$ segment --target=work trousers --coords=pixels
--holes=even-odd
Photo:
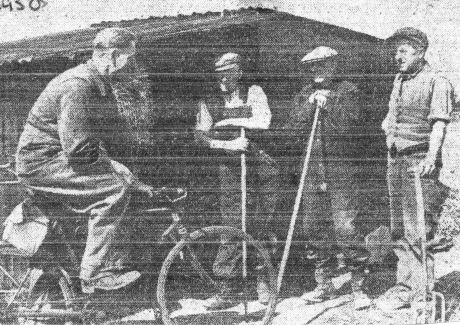
[[[131,197],[129,188],[132,176],[126,167],[114,161],[98,161],[88,166],[81,166],[77,171],[67,163],[66,157],[62,154],[42,165],[33,171],[19,175],[19,180],[31,193],[36,199],[45,198],[50,202],[56,202],[62,222],[71,222],[71,220],[65,221],[70,216],[80,216],[88,218],[88,231],[85,250],[81,263],[80,278],[86,280],[94,279],[102,272],[122,268],[128,256],[127,246],[121,249],[117,242],[126,235],[120,232],[120,225],[123,219]]]
[[[276,207],[279,185],[279,170],[277,162],[270,157],[263,151],[259,151],[254,154],[248,155],[246,164],[247,172],[247,211],[248,215],[247,222],[247,229],[249,233],[255,233],[256,239],[264,239],[264,235],[269,231],[272,223]],[[222,220],[222,225],[241,229],[242,225],[241,167],[241,163],[240,156],[229,157],[228,162],[219,166],[220,194],[220,208]],[[237,266],[241,259],[242,254],[240,245],[228,242],[232,239],[224,237],[214,262],[213,268],[215,275],[224,278],[233,278],[239,270]]]
[[[417,207],[414,176],[408,168],[416,168],[425,157],[426,153],[414,153],[406,155],[394,154],[388,154],[388,160],[387,179],[389,191],[392,239],[397,239],[395,253],[398,257],[397,272],[397,282],[411,289],[415,295],[422,293],[426,285],[425,280],[420,275],[422,270],[422,263],[419,237],[425,235],[430,239],[438,221],[440,209],[447,193],[446,188],[439,183],[436,176],[421,179],[424,203],[425,215],[426,234],[420,234],[417,219]],[[427,260],[428,283],[432,288],[434,281],[434,268],[433,257],[428,251]]]
[[[361,279],[369,254],[364,247],[363,240],[358,231],[355,223],[359,210],[359,167],[354,161],[338,158],[325,161],[313,155],[310,164],[303,195],[303,223],[306,253],[303,262],[307,268],[312,263],[315,267],[315,280],[320,285],[329,280],[337,268],[337,257],[341,256],[347,270],[354,272],[354,279]],[[357,291],[361,281],[357,281]]]

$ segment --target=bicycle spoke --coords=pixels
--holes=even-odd
[[[193,267],[198,273],[201,278],[206,281],[210,282],[215,289],[218,290],[219,288],[217,283],[212,278],[209,274],[202,266],[194,251],[190,246],[189,244],[185,246],[187,248],[191,258],[190,261]]]

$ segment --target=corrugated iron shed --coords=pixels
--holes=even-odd
[[[350,30],[294,16],[286,13],[265,9],[243,9],[233,12],[198,14],[189,16],[165,17],[153,17],[148,19],[113,22],[103,22],[99,24],[95,24],[90,28],[54,34],[12,42],[0,43],[0,63],[16,61],[21,62],[29,62],[33,60],[42,60],[50,57],[63,56],[72,58],[76,55],[87,52],[91,50],[91,43],[98,31],[105,27],[115,26],[128,28],[139,37],[141,47],[153,43],[157,40],[178,36],[188,33],[205,32],[210,30],[224,28],[234,25],[241,25],[245,24],[254,25],[260,22],[270,20],[298,20],[307,21],[311,24],[327,28],[340,29],[342,33],[347,33],[351,35],[357,35],[364,40],[378,42],[377,38],[361,33],[354,32]]]

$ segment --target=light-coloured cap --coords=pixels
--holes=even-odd
[[[241,57],[239,54],[235,53],[227,53],[219,57],[215,62],[215,71],[223,71],[231,69],[237,67],[241,62]]]
[[[337,51],[329,47],[325,46],[319,46],[312,51],[310,52],[302,58],[301,62],[304,63],[309,63],[322,60],[333,57],[338,55]]]

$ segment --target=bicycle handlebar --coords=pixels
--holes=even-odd
[[[186,190],[182,188],[168,188],[164,187],[156,191],[154,191],[154,195],[153,200],[157,200],[165,202],[168,204],[175,205],[182,201],[186,198],[188,194]],[[144,209],[137,210],[137,212],[144,213],[148,213],[165,212],[175,210],[172,206],[160,206],[159,207]]]
[[[175,189],[167,188],[163,188],[158,191],[159,196],[160,195],[164,195],[164,196],[170,204],[171,203],[176,203],[183,200],[187,197],[187,193],[188,194],[186,190],[182,188],[173,188]],[[174,195],[178,195],[176,197],[172,196]]]

